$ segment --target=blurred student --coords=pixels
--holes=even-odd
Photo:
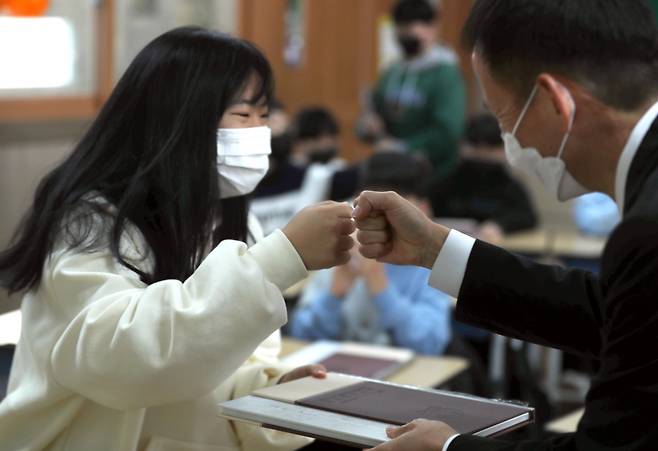
[[[499,243],[506,234],[536,227],[537,217],[527,191],[510,173],[505,162],[505,152],[498,122],[492,115],[482,114],[472,118],[467,122],[462,150],[462,158],[455,172],[450,177],[432,186],[430,195],[432,208],[437,218],[473,218],[480,224],[476,236],[489,242]]]
[[[356,341],[410,348],[421,354],[442,354],[450,338],[451,303],[447,296],[428,286],[429,271],[423,268],[385,264],[363,258],[356,251],[349,263],[332,269],[316,273],[304,292],[297,309],[292,316],[290,327],[290,335],[307,340],[329,339]],[[374,155],[366,164],[363,186],[368,189],[385,191],[389,190],[396,191],[429,215],[429,205],[422,195],[422,166],[413,156],[406,154],[383,152]]]
[[[302,166],[314,163],[326,164],[331,163],[341,164],[338,155],[340,128],[336,118],[328,109],[321,107],[309,107],[300,111],[295,117],[293,126],[295,138],[292,148],[292,163]]]
[[[439,179],[450,173],[457,165],[459,141],[463,131],[465,112],[465,88],[457,57],[453,50],[437,43],[437,29],[440,18],[440,10],[436,9],[426,0],[398,0],[392,12],[398,42],[403,54],[403,59],[393,64],[383,72],[374,89],[370,105],[357,126],[357,133],[363,138],[374,142],[376,148],[383,150],[396,150],[422,154],[433,164],[434,179]]]
[[[302,211],[284,228],[248,247],[261,236],[257,225],[248,215],[247,196],[267,171],[270,139],[267,117],[272,88],[272,70],[259,50],[245,41],[191,26],[166,32],[146,46],[129,66],[95,121],[70,156],[43,179],[13,245],[0,255],[0,283],[11,292],[22,292],[22,336],[16,350],[6,398],[0,404],[0,448],[16,450],[93,450],[294,449],[308,442],[298,437],[230,422],[219,417],[219,403],[257,388],[311,374],[322,376],[320,368],[306,367],[289,373],[276,359],[281,344],[278,330],[287,320],[281,291],[306,276],[306,271],[348,261],[353,228],[348,205],[325,203]]]
[[[580,232],[584,234],[600,237],[607,237],[617,225],[621,219],[618,205],[608,195],[601,193],[591,193],[574,199],[573,212],[574,220]]]
[[[255,191],[251,207],[252,211],[261,223],[266,234],[284,226],[298,212],[307,206],[325,200],[345,200],[353,196],[357,188],[360,169],[359,165],[350,166],[338,158],[339,126],[332,113],[327,109],[320,107],[306,108],[299,112],[291,123],[283,106],[277,102],[270,111],[270,120],[276,119],[276,127],[272,129],[272,153],[270,157],[270,169]]]

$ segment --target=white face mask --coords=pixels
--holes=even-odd
[[[561,158],[572,128],[575,114],[575,103],[571,100],[573,106],[568,129],[562,141],[560,148],[556,157],[543,157],[536,148],[523,148],[515,136],[518,129],[538,89],[536,84],[517,121],[512,133],[504,133],[502,137],[504,142],[507,160],[512,166],[529,174],[533,174],[538,177],[549,193],[560,201],[565,201],[584,194],[591,192],[578,183],[566,169],[565,163]]]
[[[254,190],[266,174],[269,167],[269,156],[271,152],[271,131],[269,127],[218,129],[217,134],[217,166],[219,175],[220,191],[222,199],[249,194]]]

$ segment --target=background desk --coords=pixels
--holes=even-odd
[[[532,231],[512,234],[505,238],[501,244],[502,247],[510,251],[519,253],[536,255],[592,259],[598,259],[601,255],[606,242],[606,238],[595,237],[584,235],[576,231],[570,230],[537,229]]]
[[[566,415],[551,422],[545,427],[549,431],[559,433],[568,433],[575,432],[578,424],[584,413],[584,409],[580,409],[570,414]]]
[[[468,362],[464,359],[458,357],[440,356],[435,357],[429,356],[416,356],[410,363],[386,379],[389,381],[400,384],[408,385],[412,385],[425,388],[432,388],[443,384],[468,368]],[[307,342],[289,338],[283,338],[281,357],[284,357],[297,351],[308,345]]]

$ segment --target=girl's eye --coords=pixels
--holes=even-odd
[[[261,118],[265,119],[269,119],[270,116],[269,113],[267,113],[262,115],[261,114]]]
[[[239,116],[244,118],[248,118],[249,116],[249,114],[247,113],[231,113],[234,115]]]

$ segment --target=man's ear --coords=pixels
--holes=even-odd
[[[549,96],[555,109],[555,113],[560,116],[565,134],[570,127],[575,116],[575,111],[576,107],[572,95],[566,87],[550,74],[544,73],[539,75],[537,80],[540,88],[544,90]]]

